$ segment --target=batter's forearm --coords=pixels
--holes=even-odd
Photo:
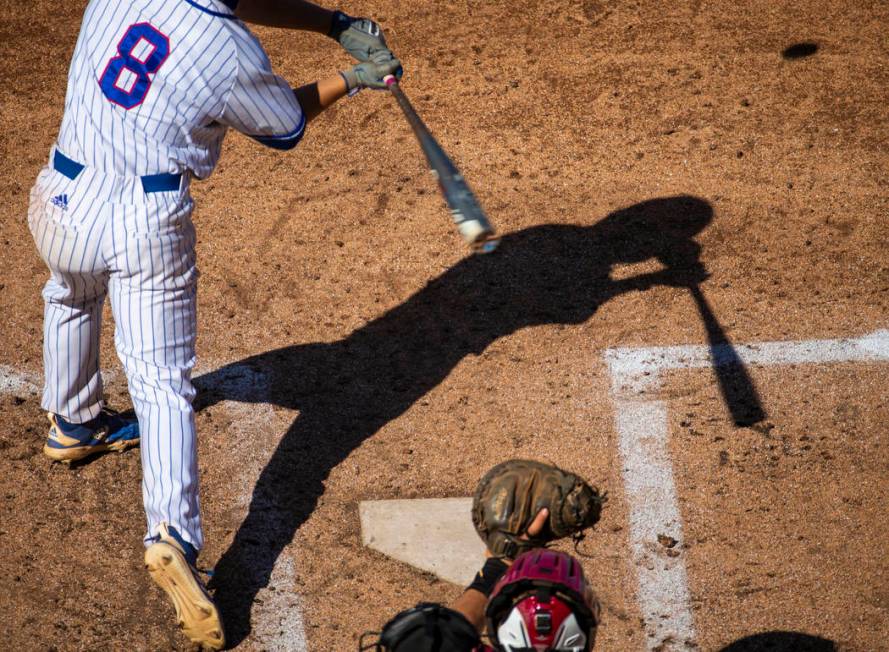
[[[328,78],[294,89],[294,93],[302,108],[305,116],[309,122],[347,93],[346,83],[341,75],[337,74]]]
[[[266,26],[313,31],[326,35],[330,32],[331,24],[334,12],[310,2],[303,0],[240,0],[235,11],[236,15],[243,21]]]

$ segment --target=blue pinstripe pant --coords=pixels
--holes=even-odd
[[[102,307],[107,294],[115,322],[115,346],[124,366],[141,433],[142,487],[150,537],[161,520],[175,526],[198,550],[203,546],[199,507],[195,422],[192,402],[195,392],[190,375],[195,362],[197,270],[195,252],[195,233],[191,218],[193,204],[187,190],[145,194],[138,178],[113,177],[85,168],[73,181],[51,168],[43,169],[31,193],[29,225],[39,252],[52,274],[43,291],[45,305],[44,338],[45,383],[42,407],[72,422],[81,423],[98,415],[102,407],[102,383],[99,362],[99,341]]]

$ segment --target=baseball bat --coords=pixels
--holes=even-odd
[[[433,174],[438,182],[442,194],[449,208],[458,232],[475,253],[489,253],[495,250],[499,243],[499,238],[479,203],[460,172],[433,136],[401,89],[395,77],[389,74],[385,81],[413,130]]]

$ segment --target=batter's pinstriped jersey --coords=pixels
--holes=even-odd
[[[94,169],[123,176],[191,172],[199,178],[207,178],[216,165],[227,128],[232,127],[270,146],[285,149],[295,146],[303,134],[306,119],[288,83],[272,72],[266,53],[244,24],[232,14],[232,0],[93,0],[88,4],[71,64],[64,116],[57,145],[66,156]]]

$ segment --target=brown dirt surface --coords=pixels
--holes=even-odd
[[[194,187],[199,245],[199,431],[207,564],[216,565],[218,594],[239,649],[264,650],[275,633],[269,610],[301,607],[310,650],[354,650],[358,635],[419,600],[451,601],[461,589],[361,547],[358,500],[469,495],[484,470],[508,457],[538,458],[571,468],[609,490],[612,496],[583,563],[606,607],[597,650],[641,649],[646,643],[640,619],[605,348],[707,343],[707,327],[685,285],[698,282],[725,334],[732,343],[858,336],[889,326],[889,38],[889,4],[880,1],[682,2],[591,0],[447,2],[381,0],[342,8],[380,19],[407,71],[402,87],[466,176],[504,236],[500,251],[485,258],[467,258],[408,127],[388,94],[363,92],[313,122],[299,148],[283,155],[231,134],[214,177]],[[741,640],[764,632],[802,632],[849,651],[888,650],[889,596],[886,483],[888,472],[886,365],[839,365],[751,370],[764,417],[749,427],[735,427],[712,374],[688,371],[669,375],[671,450],[683,516],[699,649],[803,649],[784,638]],[[172,610],[141,568],[142,513],[138,454],[108,455],[72,469],[50,464],[40,453],[46,426],[34,383],[40,384],[43,267],[26,226],[28,190],[48,154],[62,114],[67,67],[85,2],[13,2],[0,1],[0,256],[0,333],[0,637],[6,650],[187,649],[173,626]],[[347,65],[337,45],[313,35],[256,29],[278,70],[296,85]],[[129,406],[107,319],[102,351],[111,406]],[[782,58],[782,50],[804,41],[818,46],[810,56]]]

